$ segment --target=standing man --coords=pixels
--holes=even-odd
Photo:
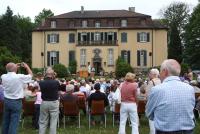
[[[156,128],[156,134],[193,134],[193,129],[195,125],[193,120],[194,118],[193,110],[195,105],[195,100],[194,91],[193,87],[188,84],[181,82],[179,75],[181,71],[181,69],[180,65],[177,61],[172,59],[169,59],[164,61],[161,65],[160,73],[160,77],[162,82],[162,84],[156,86],[151,89],[146,107],[146,113],[147,117],[151,120],[154,120],[155,130]]]
[[[48,126],[49,120],[50,118],[50,128],[49,133],[52,134],[56,134],[57,124],[59,112],[59,108],[58,93],[59,87],[60,85],[58,81],[53,79],[55,78],[55,73],[53,69],[52,68],[48,68],[45,75],[45,79],[39,82],[40,87],[42,96],[42,100],[43,100],[40,106],[40,110],[39,125],[39,134],[45,134],[47,126]]]
[[[21,66],[25,68],[28,74],[27,75],[21,74],[16,74],[19,67],[19,64],[16,64],[11,62],[6,65],[7,74],[4,74],[0,77],[2,78],[2,83],[4,90],[4,112],[3,117],[2,134],[17,134],[17,130],[19,122],[21,110],[22,108],[22,98],[24,98],[24,93],[23,89],[24,85],[25,84],[30,82],[32,78],[32,72],[29,66],[25,63],[21,63]]]

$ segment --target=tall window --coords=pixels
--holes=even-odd
[[[100,28],[100,22],[95,22],[95,26],[96,28]]]
[[[101,33],[97,32],[94,34],[94,40],[96,41],[100,41],[101,39]]]
[[[112,49],[108,49],[108,65],[114,65],[114,50]]]
[[[150,37],[149,33],[145,32],[140,32],[142,33],[137,33],[137,41],[140,42],[149,42],[150,40],[149,35]]]
[[[127,33],[123,32],[122,34],[121,32],[121,41],[122,43],[126,43],[127,41]]]
[[[145,50],[138,50],[137,53],[137,66],[147,66],[147,51]]]
[[[86,49],[81,49],[80,52],[80,65],[82,66],[86,66]]]
[[[47,54],[47,64],[48,66],[52,66],[59,63],[59,52],[57,51],[48,51]]]
[[[75,59],[75,51],[69,51],[69,60],[67,61],[74,61]]]
[[[121,27],[127,27],[127,20],[121,20]]]
[[[51,21],[51,28],[56,28],[56,21]]]
[[[75,34],[74,33],[70,33],[69,36],[69,43],[75,43]]]
[[[58,43],[59,41],[59,34],[48,34],[47,37],[47,42],[50,43]]]
[[[127,50],[122,50],[121,53],[121,58],[125,60],[123,61],[125,61],[130,64],[130,59],[131,61],[130,57],[131,59],[130,55],[131,51]]]
[[[87,22],[88,21],[84,20],[82,22],[82,27],[87,27]]]

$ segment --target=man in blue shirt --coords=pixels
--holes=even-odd
[[[195,125],[193,120],[194,116],[193,111],[195,104],[195,95],[193,87],[188,84],[181,82],[180,78],[178,77],[181,71],[181,69],[180,65],[177,61],[172,59],[169,59],[164,61],[161,65],[160,72],[160,78],[162,82],[163,83],[152,88],[149,95],[148,101],[146,107],[146,113],[147,117],[151,120],[154,120],[155,130],[156,128],[156,134],[193,134],[193,129]]]

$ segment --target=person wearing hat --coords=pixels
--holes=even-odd
[[[91,107],[91,104],[93,100],[104,100],[104,105],[105,107],[108,106],[109,102],[108,101],[107,95],[106,97],[105,93],[100,92],[100,83],[96,83],[94,86],[95,91],[96,89],[95,93],[93,93],[89,96],[88,101],[88,106]],[[91,115],[92,124],[95,125],[95,122],[93,117]],[[104,119],[104,117],[102,114],[101,123],[102,123]]]
[[[56,80],[55,79],[55,73],[53,69],[51,68],[49,68],[46,70],[45,79],[39,82],[41,92],[42,96],[41,96],[43,101],[42,102],[40,106],[40,110],[39,125],[39,134],[45,134],[46,130],[46,128],[48,127],[49,119],[50,121],[50,134],[56,134],[57,125],[59,112],[59,104],[58,97],[59,97],[58,93],[60,86],[59,82]]]
[[[132,126],[132,134],[139,134],[138,127],[138,121],[137,106],[136,101],[137,103],[137,88],[138,86],[136,82],[135,81],[135,74],[128,72],[125,77],[125,82],[123,82],[120,86],[121,96],[121,100],[120,117],[120,121],[119,134],[123,134],[127,133],[125,131],[126,122],[129,115],[130,119]]]

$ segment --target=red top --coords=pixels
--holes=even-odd
[[[125,102],[132,103],[136,102],[137,88],[138,87],[137,83],[133,82],[129,82],[125,81],[126,82],[122,83],[121,88],[121,102]]]

